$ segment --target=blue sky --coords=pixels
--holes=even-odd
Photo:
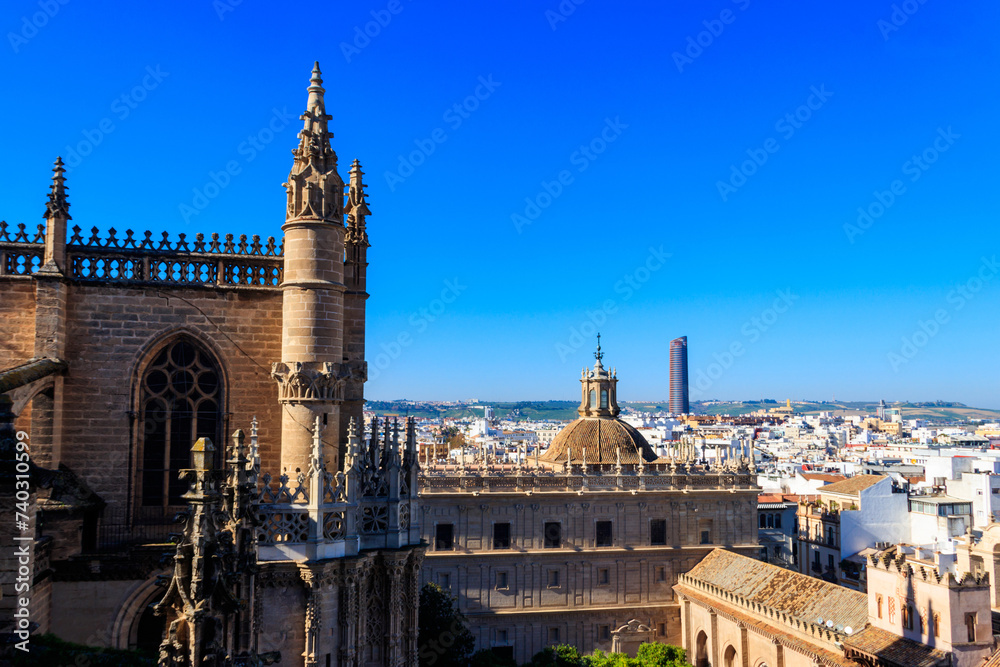
[[[74,222],[85,228],[278,235],[285,211],[283,193],[313,60],[321,62],[343,176],[352,158],[362,160],[370,186],[369,398],[576,399],[579,368],[592,362],[593,330],[602,331],[607,362],[618,367],[622,399],[661,400],[668,396],[668,342],[688,335],[693,398],[952,400],[999,409],[996,329],[1000,275],[992,261],[997,245],[996,157],[1000,152],[996,122],[999,6],[993,2],[841,2],[811,6],[789,1],[627,2],[448,3],[417,0],[269,5],[231,0],[132,4],[103,12],[79,0],[8,3],[2,23],[0,216],[10,223],[39,223],[53,159],[83,145],[68,177]],[[239,172],[209,200],[196,197],[233,160]]]

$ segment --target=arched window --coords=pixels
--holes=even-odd
[[[591,391],[590,389],[589,400],[589,407],[593,408],[596,407],[596,391],[592,389]]]
[[[187,484],[178,478],[179,470],[190,467],[190,450],[196,439],[209,436],[217,447],[217,457],[221,459],[222,399],[223,390],[220,372],[213,358],[192,339],[183,335],[162,348],[145,370],[140,382],[138,443],[139,447],[138,494],[142,508],[160,507],[166,512],[171,507],[185,504],[181,495],[187,491]]]
[[[695,667],[708,667],[708,658],[707,635],[703,630],[697,635],[696,646],[696,650]]]
[[[765,528],[766,526],[766,515],[764,514],[760,514],[759,517],[759,528]]]
[[[774,527],[778,529],[782,528],[781,521],[781,514],[775,514],[774,517]]]
[[[600,404],[600,408],[608,408],[608,389],[601,389],[600,396],[601,401]]]
[[[732,645],[728,645],[724,653],[724,667],[736,667],[736,650]]]
[[[768,514],[767,517],[767,528],[772,528],[774,527],[773,514]]]

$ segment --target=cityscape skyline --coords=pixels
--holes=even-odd
[[[68,3],[40,27],[28,29],[38,3],[18,2],[12,9],[4,60],[12,99],[49,100],[54,75],[59,79],[58,113],[47,114],[45,132],[12,131],[37,126],[37,104],[12,105],[1,109],[9,158],[0,168],[5,182],[2,217],[10,224],[37,225],[54,157],[64,156],[75,224],[89,228],[182,233],[270,233],[284,216],[279,195],[297,129],[301,87],[317,58],[338,96],[329,110],[342,171],[357,157],[366,171],[372,203],[368,396],[446,399],[489,394],[535,400],[573,396],[574,375],[590,359],[593,332],[604,332],[609,360],[622,371],[622,400],[668,394],[668,341],[683,332],[693,341],[689,362],[691,401],[755,396],[947,401],[1000,409],[992,383],[1000,361],[988,353],[994,312],[996,215],[989,176],[998,145],[991,114],[996,91],[982,85],[997,67],[997,47],[987,31],[1000,10],[983,2],[956,11],[929,3],[895,26],[892,7],[855,3],[792,11],[741,0],[710,7],[651,7],[639,2],[611,14],[588,2],[564,17],[556,6],[426,12],[407,2],[387,19],[384,7],[317,8],[316,20],[335,26],[321,48],[298,39],[295,18],[239,3],[160,13],[161,34],[145,34],[146,12],[136,8],[97,18]],[[143,187],[131,187],[126,168],[143,153]],[[166,36],[179,30],[191,36],[192,48]],[[596,51],[590,45],[611,41],[622,48]],[[610,189],[611,202],[591,196],[601,187]]]

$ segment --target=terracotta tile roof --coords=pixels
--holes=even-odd
[[[822,493],[834,493],[857,496],[859,492],[887,478],[885,475],[857,475],[843,481],[823,486],[818,490]]]
[[[721,549],[715,549],[689,572],[689,576],[734,594],[748,601],[761,604],[809,623],[815,623],[817,619],[832,620],[838,625],[862,628],[868,623],[867,595],[856,591]]]
[[[820,480],[828,483],[833,483],[843,481],[848,478],[844,475],[824,473],[801,473],[803,477],[808,480]]]
[[[583,450],[586,449],[586,459],[588,463],[599,463],[612,464],[617,463],[619,451],[622,464],[638,464],[640,454],[647,463],[657,460],[657,456],[640,433],[632,426],[618,419],[600,418],[581,418],[572,422],[557,434],[546,451],[539,456],[541,460],[549,462],[565,463],[568,450],[573,462],[580,463],[583,459]]]
[[[878,660],[876,664],[888,667],[936,667],[950,664],[950,657],[947,652],[904,638],[882,629],[871,626],[844,640],[845,653],[851,657],[858,655]]]
[[[752,631],[772,639],[776,639],[784,646],[810,657],[819,658],[818,664],[833,667],[858,667],[857,663],[816,643],[812,643],[802,639],[791,633],[781,630],[779,625],[767,622],[760,617],[749,614],[721,599],[683,584],[678,584],[673,587],[675,591],[691,599],[716,610],[746,624]]]

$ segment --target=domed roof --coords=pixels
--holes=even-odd
[[[616,464],[619,460],[623,464],[638,464],[640,455],[647,462],[655,461],[658,457],[640,433],[632,426],[616,418],[581,418],[572,422],[556,435],[548,449],[539,458],[544,461],[555,463],[566,463],[568,452],[572,463],[581,463],[586,449],[586,463],[591,464]]]

